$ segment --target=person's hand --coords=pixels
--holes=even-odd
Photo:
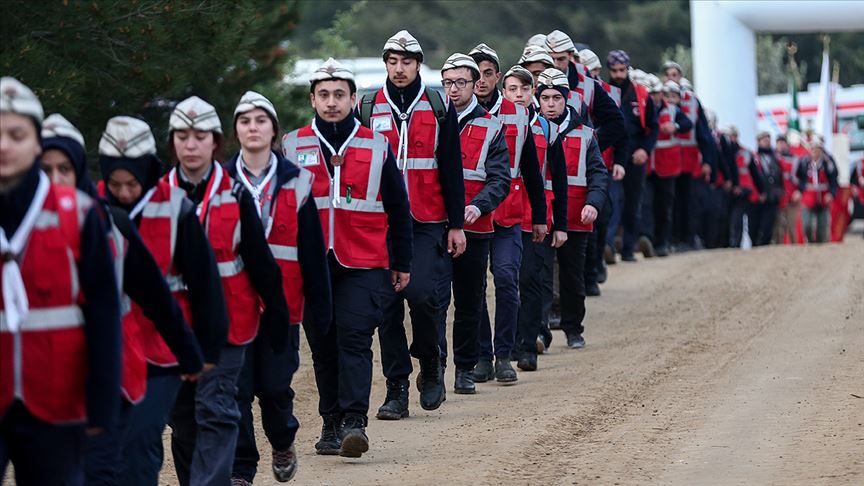
[[[619,181],[623,179],[626,173],[626,172],[623,166],[619,164],[614,164],[612,170],[612,181]]]
[[[182,374],[180,375],[181,381],[188,382],[195,382],[200,378],[201,372],[196,372],[198,373],[192,373]]]
[[[759,197],[759,202],[761,203],[765,203],[767,200],[767,195],[765,194],[761,194]]]
[[[732,182],[727,180],[728,181],[724,181],[722,185],[723,189],[727,192],[731,191],[732,187]]]
[[[799,190],[795,190],[792,194],[791,198],[793,203],[797,203],[800,202],[802,195],[800,191]]]
[[[581,222],[584,224],[589,224],[593,223],[596,219],[598,215],[598,211],[594,206],[590,205],[585,205],[581,213]]]
[[[85,433],[87,437],[94,437],[100,435],[106,431],[103,427],[88,427],[85,429]]]
[[[640,148],[633,152],[632,160],[635,165],[642,165],[646,163],[648,159],[648,153],[644,149]]]
[[[735,196],[739,196],[742,194],[742,190],[740,186],[734,186],[732,190],[733,195]]]
[[[551,245],[554,248],[559,248],[565,244],[568,238],[567,232],[563,231],[554,231],[552,240]]]
[[[675,125],[673,122],[666,122],[662,124],[661,123],[660,129],[663,133],[668,134],[670,135],[675,133],[676,130]]]
[[[407,287],[410,280],[410,274],[407,272],[391,271],[391,283],[395,292],[399,292]]]
[[[535,243],[539,243],[543,241],[548,233],[548,228],[546,224],[533,224],[532,227],[532,241]]]
[[[828,193],[826,193],[823,200],[824,200],[825,205],[830,205],[834,199],[832,194]]]
[[[217,365],[214,363],[207,363],[205,362],[202,369],[202,374],[211,371],[216,368]],[[286,322],[286,326],[287,328],[287,324]]]
[[[481,215],[480,211],[477,207],[472,205],[465,206],[464,218],[464,222],[469,225],[474,223]]]
[[[702,164],[701,168],[701,172],[704,179],[704,180],[708,181],[712,172],[711,167],[709,164]]]
[[[466,238],[463,229],[457,228],[451,228],[448,232],[448,241],[447,250],[453,258],[457,258],[465,251],[466,245]]]

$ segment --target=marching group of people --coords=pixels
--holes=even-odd
[[[404,29],[386,41],[382,53],[388,76],[382,89],[359,97],[352,71],[330,58],[310,76],[313,122],[281,136],[277,110],[265,96],[248,90],[235,107],[231,127],[241,150],[229,159],[222,158],[223,126],[214,106],[194,96],[177,103],[169,119],[169,171],[164,174],[150,125],[136,117],[118,116],[108,121],[98,145],[101,181],[90,181],[83,135],[59,113],[47,117],[31,89],[9,76],[0,80],[0,233],[2,244],[2,296],[0,314],[0,469],[12,462],[18,484],[157,484],[163,460],[162,431],[171,425],[171,451],[179,484],[252,484],[258,463],[252,403],[257,401],[276,480],[289,481],[297,471],[292,379],[299,366],[300,326],[311,349],[322,426],[316,453],[358,458],[370,449],[366,431],[373,374],[372,339],[377,330],[387,394],[374,417],[395,421],[409,416],[410,379],[417,358],[416,387],[423,410],[437,410],[447,398],[443,372],[450,362],[455,368],[454,394],[475,394],[477,382],[516,383],[518,370],[532,373],[552,340],[551,327],[563,328],[569,348],[584,348],[586,296],[598,295],[609,263],[635,260],[636,249],[651,257],[694,247],[740,246],[744,213],[754,245],[788,238],[800,204],[808,237],[825,239],[826,208],[837,188],[836,168],[816,141],[797,163],[788,144],[760,135],[758,154],[738,145],[735,130],[721,134],[675,62],[664,65],[664,80],[631,68],[627,53],[617,49],[606,56],[607,81],[600,80],[600,59],[559,31],[531,37],[518,63],[504,70],[496,51],[486,44],[449,56],[441,70],[444,95],[426,86],[418,73],[424,58],[420,43]],[[496,305],[490,314],[486,300],[488,270],[492,272]],[[412,330],[410,346],[405,332],[405,302]],[[447,315],[452,300],[454,310],[448,346]]]

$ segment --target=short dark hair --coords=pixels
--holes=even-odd
[[[504,77],[503,81],[510,77],[515,77],[524,85],[534,86],[534,81],[533,77],[530,73],[521,71],[515,71]]]
[[[782,141],[783,142],[788,142],[786,135],[781,135],[783,134],[779,135],[775,138],[775,143]]]
[[[496,72],[500,72],[500,66],[497,60],[489,54],[481,52],[478,52],[470,55],[470,56],[478,65],[483,61],[487,61],[493,63],[495,66]]]
[[[396,54],[401,55],[407,58],[417,60],[419,64],[423,62],[423,53],[416,53],[404,51],[385,50],[382,56],[384,62],[387,63],[388,59],[391,54]]]
[[[348,83],[349,89],[349,94],[353,94],[356,93],[356,83],[352,80],[331,78],[329,79],[317,80],[311,83],[310,89],[310,93],[314,94],[315,88],[320,82],[325,81],[344,81]]]

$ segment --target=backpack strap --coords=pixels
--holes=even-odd
[[[425,92],[431,107],[439,124],[443,124],[447,117],[447,108],[441,95],[436,91],[426,86]]]
[[[373,92],[365,94],[361,99],[360,104],[360,121],[362,125],[368,128],[371,128],[370,122],[371,120],[371,115],[374,107],[375,99],[377,92]]]

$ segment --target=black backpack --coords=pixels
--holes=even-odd
[[[439,93],[426,86],[425,92],[431,107],[439,124],[443,124],[447,115],[447,110],[443,100]],[[360,103],[360,121],[363,126],[370,128],[371,116],[375,102],[377,91],[366,94],[362,97]]]

